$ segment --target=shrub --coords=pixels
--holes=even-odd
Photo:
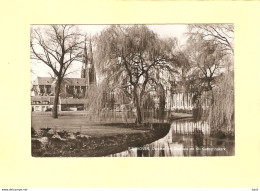
[[[73,134],[77,135],[75,136],[82,134],[79,132],[77,132]]]
[[[67,138],[69,134],[67,131],[64,130],[56,133],[62,138]]]
[[[195,127],[193,135],[193,139],[194,145],[197,145],[195,146],[199,147],[203,146],[203,139],[204,135],[202,131],[196,128]]]
[[[31,128],[31,136],[35,136],[36,135],[36,131],[32,126]]]
[[[43,128],[39,129],[41,130],[41,136],[49,136],[50,135],[49,132],[51,129],[51,128],[46,127],[48,128]]]

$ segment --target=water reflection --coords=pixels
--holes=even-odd
[[[210,129],[209,125],[205,122],[194,122],[190,120],[179,120],[172,123],[169,133],[164,137],[150,144],[140,147],[136,147],[130,148],[126,151],[110,155],[112,157],[148,157],[181,156],[230,156],[234,155],[234,141],[225,139],[219,139],[210,137]]]

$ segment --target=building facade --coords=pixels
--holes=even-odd
[[[31,99],[31,111],[33,112],[42,111],[40,112],[49,111],[52,109],[54,101],[54,96],[32,96]],[[59,99],[58,105],[58,109],[60,112],[61,108],[61,104]]]

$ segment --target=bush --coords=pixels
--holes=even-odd
[[[51,130],[51,128],[50,128],[46,127],[48,128],[43,128],[39,129],[41,130],[41,136],[49,136],[50,134],[49,135],[49,130]]]
[[[62,138],[67,138],[69,134],[67,131],[64,130],[56,133]]]
[[[234,132],[230,131],[227,131],[219,129],[215,129],[211,130],[211,136],[216,138],[223,139],[234,139]]]
[[[81,134],[80,132],[79,132],[73,133],[77,136]]]
[[[32,126],[31,128],[31,136],[35,136],[36,135],[36,131]]]
[[[195,146],[199,147],[203,146],[203,139],[204,135],[202,131],[196,128],[194,130],[193,137],[193,141]]]

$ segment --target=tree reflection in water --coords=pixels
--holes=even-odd
[[[234,149],[235,145],[234,140],[223,139],[219,139],[210,137],[210,128],[208,124],[204,122],[195,122],[191,120],[179,120],[173,122],[170,129],[169,133],[164,137],[150,144],[128,150],[123,152],[110,155],[110,156],[115,157],[164,157],[195,156],[233,156],[235,153]]]

